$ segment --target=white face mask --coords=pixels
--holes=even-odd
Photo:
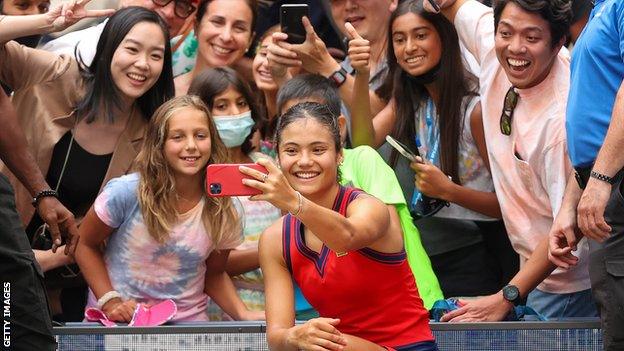
[[[255,123],[251,116],[251,110],[237,115],[221,116],[214,116],[213,118],[219,135],[226,147],[230,148],[240,146],[250,134]]]

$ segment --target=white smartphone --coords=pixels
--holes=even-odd
[[[420,156],[417,151],[416,153],[415,153],[411,151],[408,147],[392,137],[393,136],[387,135],[385,139],[386,141],[402,155],[408,159],[412,162],[420,162],[416,157],[420,157]]]

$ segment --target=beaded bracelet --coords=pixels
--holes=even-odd
[[[596,172],[592,170],[590,173],[590,177],[594,178],[601,181],[606,182],[611,185],[612,185],[615,183],[615,179],[612,177],[607,176],[603,174]]]
[[[292,215],[296,217],[301,214],[301,213],[303,209],[303,197],[297,190],[296,193],[298,197],[298,206],[296,211],[294,212],[288,212]]]
[[[32,200],[32,206],[37,207],[40,200],[44,197],[54,197],[58,198],[57,191],[50,189],[45,189],[47,190],[38,191],[40,192],[36,193]]]

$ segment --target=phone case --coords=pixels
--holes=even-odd
[[[206,187],[208,196],[216,197],[237,196],[249,196],[263,193],[261,191],[243,184],[242,180],[246,178],[249,179],[253,179],[253,178],[244,174],[239,171],[239,166],[243,165],[257,170],[263,173],[267,173],[266,167],[253,163],[251,164],[214,164],[208,165],[206,172]]]
[[[418,152],[414,152],[411,150],[405,145],[400,142],[389,135],[385,137],[386,141],[402,155],[412,162],[415,162],[417,156],[420,156]]]
[[[280,21],[281,31],[288,35],[287,42],[293,44],[300,44],[304,42],[306,37],[306,32],[302,22],[302,16],[309,16],[308,5],[304,4],[285,4],[280,6]]]

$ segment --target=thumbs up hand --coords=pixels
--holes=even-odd
[[[345,25],[346,30],[349,41],[348,55],[351,61],[352,67],[359,73],[369,73],[370,69],[370,55],[371,49],[369,41],[361,37],[352,24],[347,22]]]

